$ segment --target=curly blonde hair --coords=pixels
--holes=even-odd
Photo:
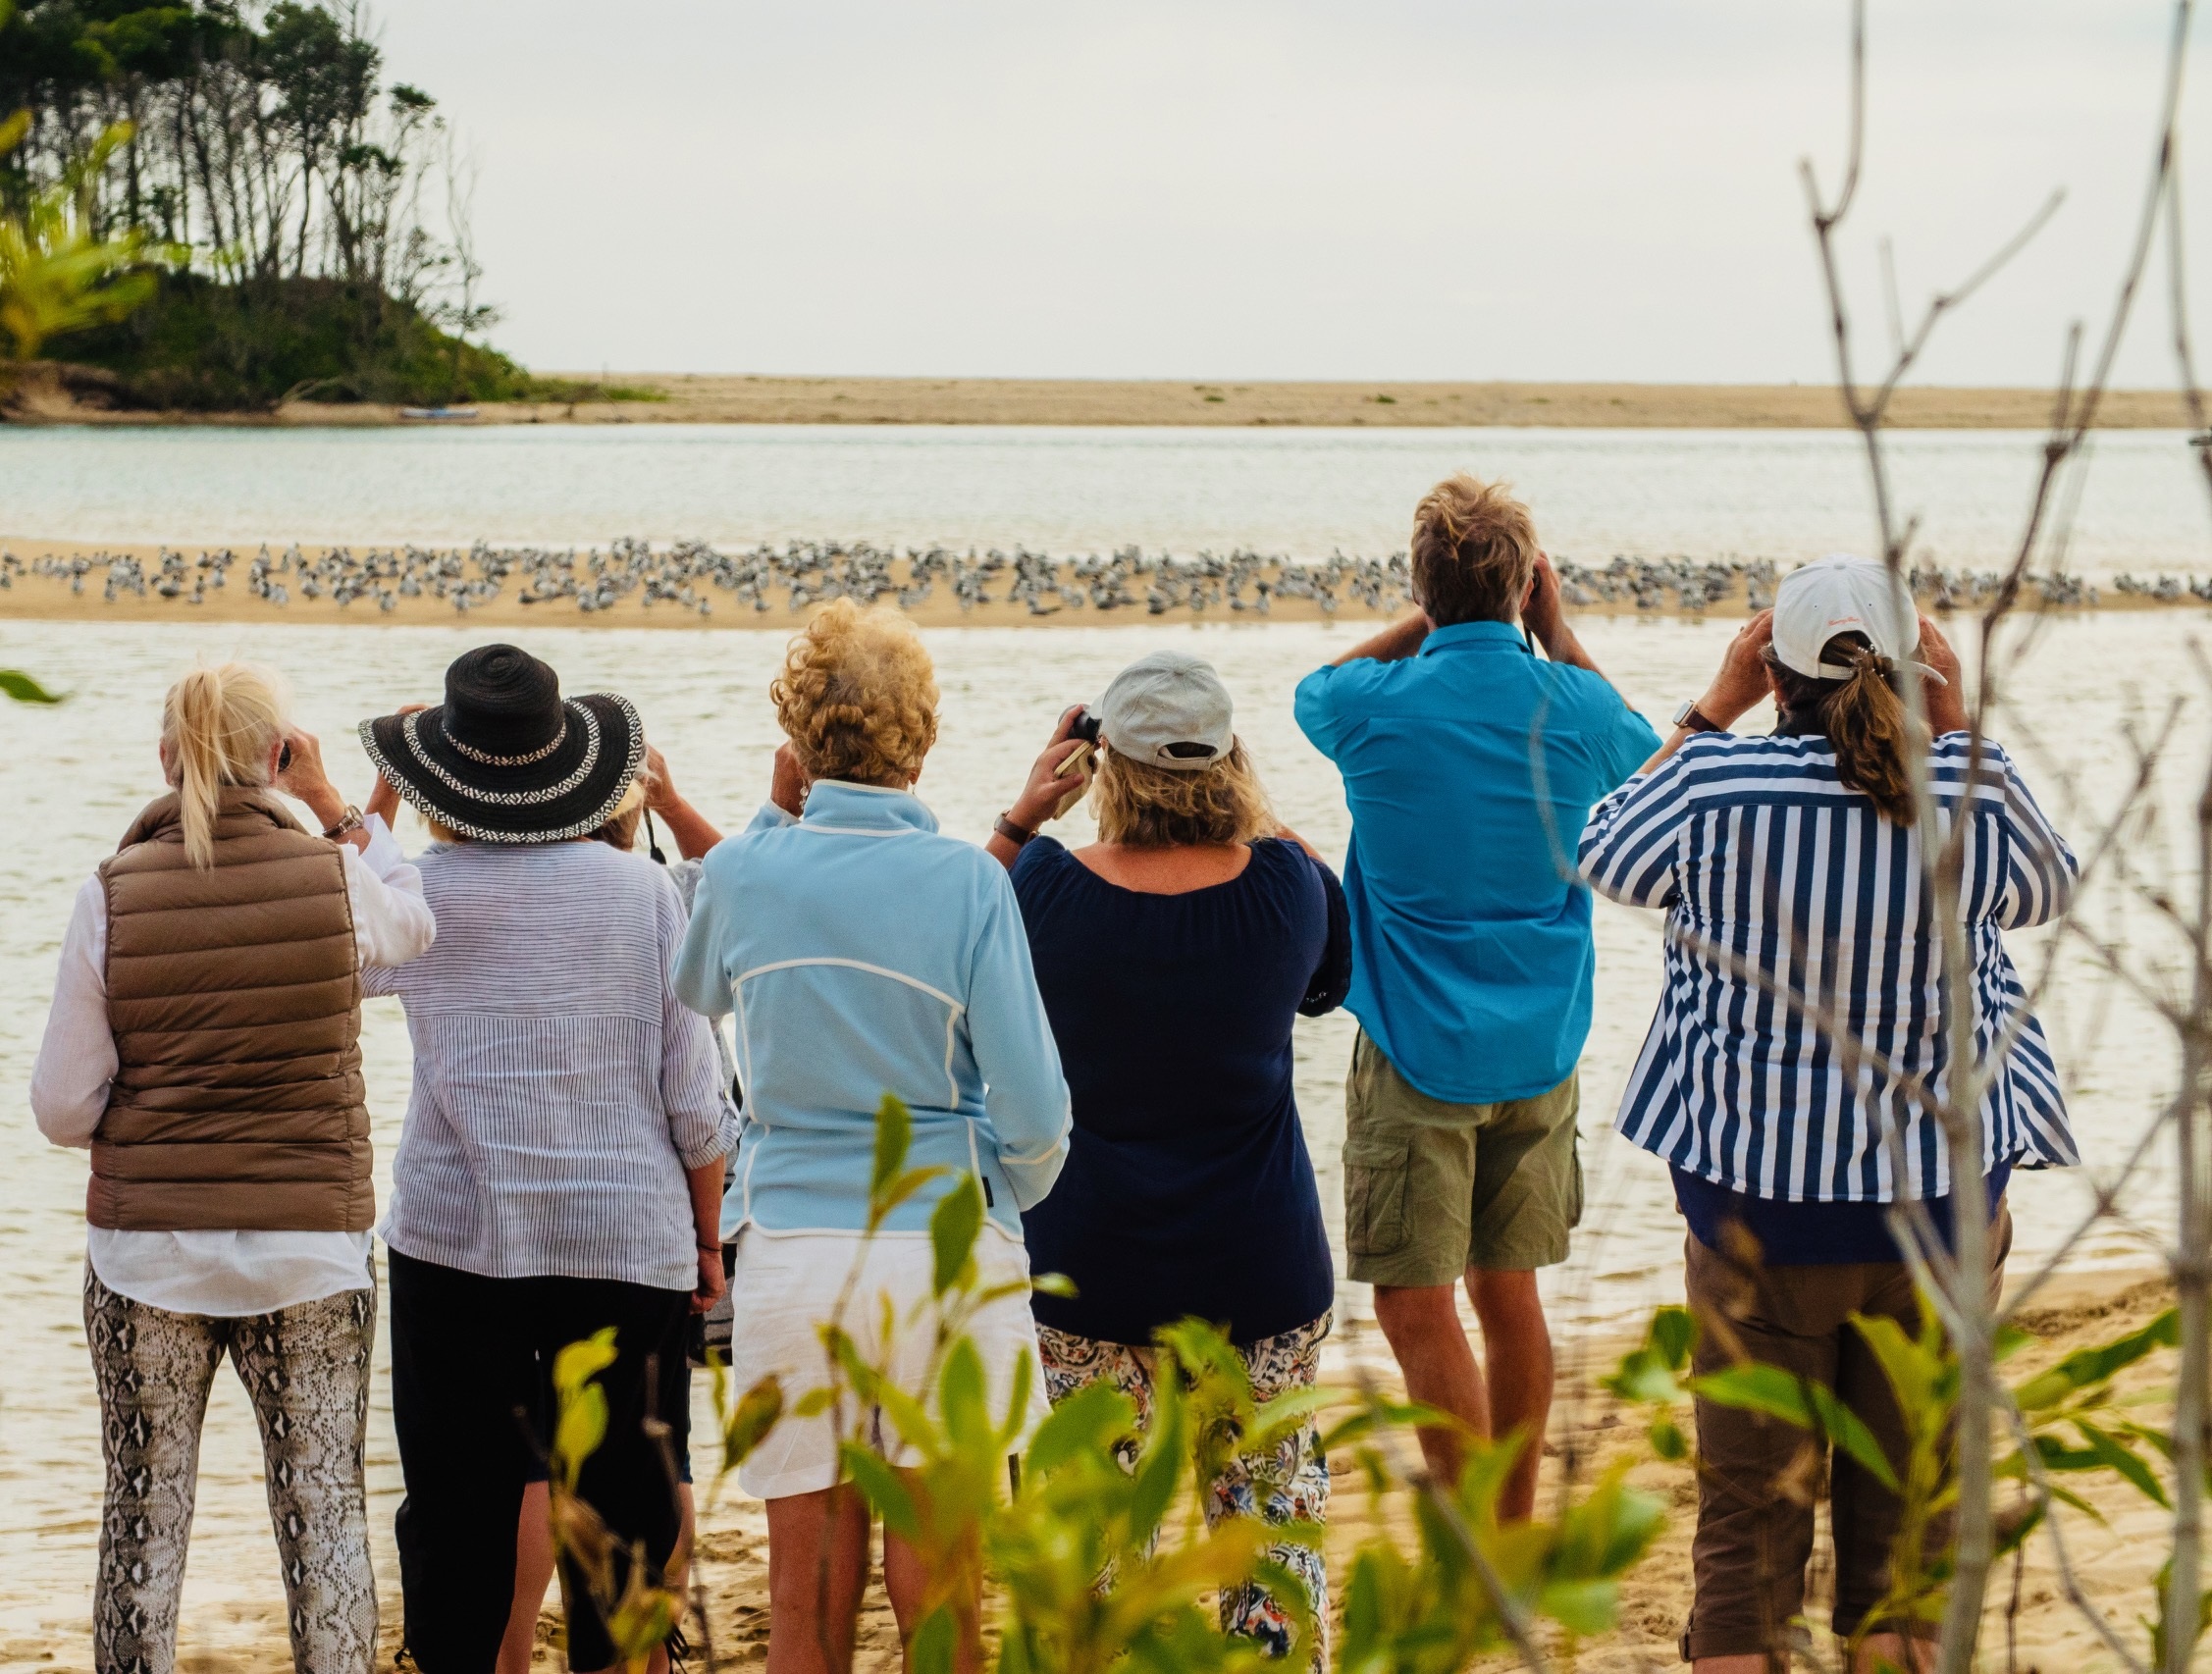
[[[810,778],[906,787],[918,774],[936,738],[938,691],[931,659],[911,622],[895,611],[861,607],[843,598],[824,606],[789,644],[782,672],[769,686],[780,723]]]
[[[1240,740],[1234,740],[1227,758],[1195,772],[1166,768],[1132,760],[1102,747],[1091,794],[1092,808],[1101,841],[1136,848],[1243,844],[1276,831],[1278,822]]]

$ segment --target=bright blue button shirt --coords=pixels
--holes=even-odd
[[[948,1171],[892,1213],[886,1231],[920,1232],[959,1171],[981,1177],[992,1221],[1020,1240],[1022,1213],[1048,1193],[1068,1154],[1070,1096],[1033,972],[1024,919],[1005,869],[976,845],[939,835],[933,814],[910,793],[817,780],[797,822],[773,809],[708,854],[672,982],[683,1004],[711,1018],[733,1015],[746,1118],[724,1201],[723,1237],[752,1223],[765,1231],[863,1229],[867,1220],[876,1111],[885,1091],[901,1096],[913,1116],[911,1166]]]
[[[1592,807],[1623,782],[1659,745],[1652,728],[1601,675],[1534,656],[1514,624],[1481,620],[1433,630],[1416,656],[1393,662],[1362,660],[1316,670],[1297,686],[1294,714],[1308,739],[1339,767],[1354,825],[1343,877],[1354,936],[1354,972],[1345,1006],[1398,1071],[1419,1090],[1442,1101],[1474,1104],[1536,1096],[1559,1084],[1574,1068],[1590,1027],[1594,959],[1589,892],[1576,878],[1575,848]]]

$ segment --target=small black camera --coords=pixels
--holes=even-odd
[[[1099,741],[1101,728],[1098,718],[1086,709],[1080,709],[1070,725],[1069,737],[1096,746]]]

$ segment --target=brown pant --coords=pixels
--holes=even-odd
[[[1791,1622],[1803,1613],[1807,1569],[1815,1539],[1814,1474],[1791,1491],[1810,1439],[1792,1425],[1700,1400],[1695,1405],[1701,1470],[1699,1517],[1693,1547],[1695,1590],[1690,1622],[1680,1644],[1684,1659],[1764,1652],[1785,1657]],[[1849,1318],[1854,1313],[1895,1319],[1909,1334],[1921,1330],[1921,1313],[1909,1270],[1901,1263],[1742,1269],[1693,1236],[1686,1239],[1686,1291],[1693,1315],[1725,1320],[1746,1356],[1827,1386],[1869,1428],[1901,1476],[1907,1447],[1905,1423],[1877,1360]],[[1834,1631],[1839,1638],[1857,1633],[1885,1594],[1901,1507],[1897,1497],[1840,1452],[1826,1460],[1835,1558]],[[1704,1325],[1693,1363],[1699,1375],[1730,1364],[1726,1333]],[[2001,1204],[1992,1230],[1994,1287],[2012,1239],[2010,1213]]]

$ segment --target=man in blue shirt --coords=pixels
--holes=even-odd
[[[1411,548],[1413,594],[1423,608],[1310,675],[1297,688],[1294,712],[1307,737],[1340,767],[1354,826],[1344,875],[1354,940],[1354,974],[1345,1006],[1362,1023],[1347,1083],[1344,1162],[1349,1277],[1375,1284],[1376,1315],[1403,1371],[1409,1396],[1456,1414],[1480,1435],[1521,1431],[1525,1446],[1500,1506],[1505,1517],[1529,1516],[1553,1385],[1552,1352],[1534,1270],[1562,1261],[1581,1209],[1576,1064],[1590,1024],[1594,959],[1589,892],[1576,878],[1575,848],[1591,809],[1659,747],[1655,732],[1605,680],[1562,618],[1558,584],[1525,507],[1502,489],[1459,476],[1439,485],[1418,506]],[[1484,1332],[1488,1383],[1459,1324],[1453,1287],[1463,1279]],[[1448,1432],[1422,1434],[1431,1469],[1456,1482],[1461,1450]]]

